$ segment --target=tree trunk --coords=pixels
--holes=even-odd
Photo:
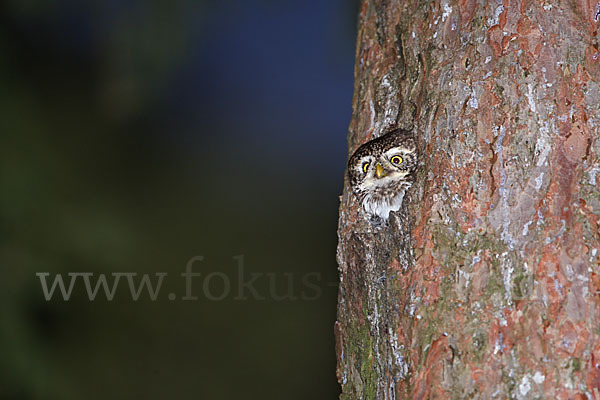
[[[346,181],[340,209],[338,259],[341,277],[336,332],[339,382],[342,386],[341,399],[469,398],[566,399],[600,399],[600,202],[597,184],[600,179],[598,127],[600,120],[600,54],[596,35],[600,22],[600,5],[587,0],[573,1],[377,0],[363,1],[360,10],[356,56],[353,116],[349,130],[350,154],[361,144],[396,127],[413,130],[418,138],[421,162],[415,183],[406,195],[403,207],[381,228],[375,228],[364,216]]]

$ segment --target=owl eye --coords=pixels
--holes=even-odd
[[[368,168],[370,164],[369,162],[365,162],[364,164],[363,162],[362,169],[364,173],[367,173]]]
[[[397,155],[391,157],[390,162],[397,165],[401,164],[403,161],[402,157]]]

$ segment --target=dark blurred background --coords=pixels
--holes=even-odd
[[[335,250],[338,197],[342,189],[347,130],[351,115],[352,80],[357,0],[97,1],[65,0],[3,0],[0,4],[0,354],[0,399],[333,399],[337,397],[333,328],[337,299]],[[135,302],[123,276],[111,302],[102,291],[91,301],[82,280],[75,280],[70,298],[64,301],[58,289],[47,302],[39,274],[46,271],[49,286],[59,273],[69,285],[68,273],[90,272],[93,286],[102,273],[112,286],[113,273],[137,273],[135,283],[146,273],[154,285],[158,272],[167,274],[154,301],[145,290]],[[197,300],[184,300],[186,263],[197,255],[205,259],[194,263],[193,294]]]

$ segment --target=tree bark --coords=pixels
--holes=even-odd
[[[600,178],[598,127],[600,120],[600,55],[596,33],[600,24],[600,5],[592,1],[526,0],[478,1],[474,0],[363,0],[359,16],[352,120],[349,129],[349,154],[361,144],[396,127],[413,130],[418,138],[421,162],[415,183],[406,195],[402,209],[391,216],[388,226],[376,229],[362,215],[346,181],[340,207],[338,258],[341,279],[336,330],[339,381],[342,387],[341,399],[469,398],[566,399],[600,399],[600,200],[597,185]]]

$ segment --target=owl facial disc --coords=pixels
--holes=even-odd
[[[417,164],[417,157],[416,146],[413,134],[409,131],[398,129],[370,141],[359,147],[349,160],[348,165],[351,186],[359,201],[368,217],[376,217],[387,221],[390,212],[399,210],[406,190],[410,187],[414,179],[414,174]]]

